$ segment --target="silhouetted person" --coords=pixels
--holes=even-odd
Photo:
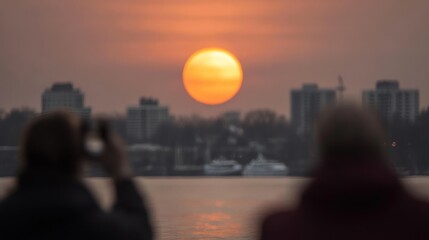
[[[147,210],[141,197],[131,179],[131,169],[121,140],[113,133],[107,134],[105,152],[96,160],[111,177],[115,190],[116,201],[110,213],[103,211],[82,182],[83,167],[81,122],[77,116],[71,113],[59,111],[41,115],[29,124],[20,147],[21,161],[20,173],[17,179],[17,186],[0,204],[0,239],[98,239],[102,240],[119,239],[125,240],[140,239],[152,239],[152,230]]]
[[[288,239],[292,240],[299,239],[305,240],[322,239],[357,239],[361,240],[382,239],[429,239],[429,205],[425,202],[419,200],[412,196],[404,189],[393,168],[389,164],[386,156],[382,128],[377,119],[368,112],[352,104],[343,104],[326,111],[319,120],[317,128],[317,137],[319,156],[319,161],[314,173],[313,178],[304,190],[298,205],[295,209],[280,211],[269,216],[262,222],[261,240]]]

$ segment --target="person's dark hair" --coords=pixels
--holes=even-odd
[[[353,158],[357,159],[386,160],[387,156],[384,145],[385,137],[382,125],[378,117],[374,112],[350,102],[338,104],[327,109],[320,115],[317,124],[317,131],[316,138],[320,160],[325,164],[336,159]]]
[[[81,169],[81,150],[79,125],[80,121],[79,117],[73,113],[65,111],[55,111],[42,114],[29,123],[24,133],[20,150],[21,159],[22,163],[21,170],[23,172],[34,170],[52,171],[67,175],[75,175]]]

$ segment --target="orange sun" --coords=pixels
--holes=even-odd
[[[213,105],[225,103],[236,95],[242,85],[243,73],[240,63],[236,57],[226,50],[218,48],[206,48],[198,51],[191,55],[184,66],[183,75],[183,82],[186,89],[190,96],[197,101],[206,104]]]

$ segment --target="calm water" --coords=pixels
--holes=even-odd
[[[300,191],[307,181],[302,178],[136,178],[139,185],[147,194],[152,207],[157,229],[158,239],[255,239],[258,234],[258,226],[260,218],[272,209],[283,206],[292,206],[296,203]],[[94,178],[88,180],[88,184],[103,207],[108,207],[112,202],[112,192],[108,180]],[[412,192],[424,198],[429,198],[429,177],[416,177],[404,179]],[[13,179],[0,179],[0,198],[13,186]]]

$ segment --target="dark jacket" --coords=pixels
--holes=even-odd
[[[19,181],[16,189],[0,203],[0,239],[95,239],[106,240],[121,239],[125,240],[152,239],[152,230],[148,213],[142,198],[131,180],[124,180],[115,183],[116,193],[116,201],[110,213],[102,210],[85,186],[79,181],[56,176],[37,174],[26,174]]]
[[[429,239],[429,204],[419,200],[407,193],[396,176],[391,169],[380,163],[368,162],[349,164],[332,167],[327,167],[319,169],[303,193],[299,204],[296,209],[280,211],[269,215],[262,223],[261,239],[268,240],[283,239],[294,240],[298,239],[307,240],[317,239],[321,240],[328,239],[366,240],[379,239]]]

